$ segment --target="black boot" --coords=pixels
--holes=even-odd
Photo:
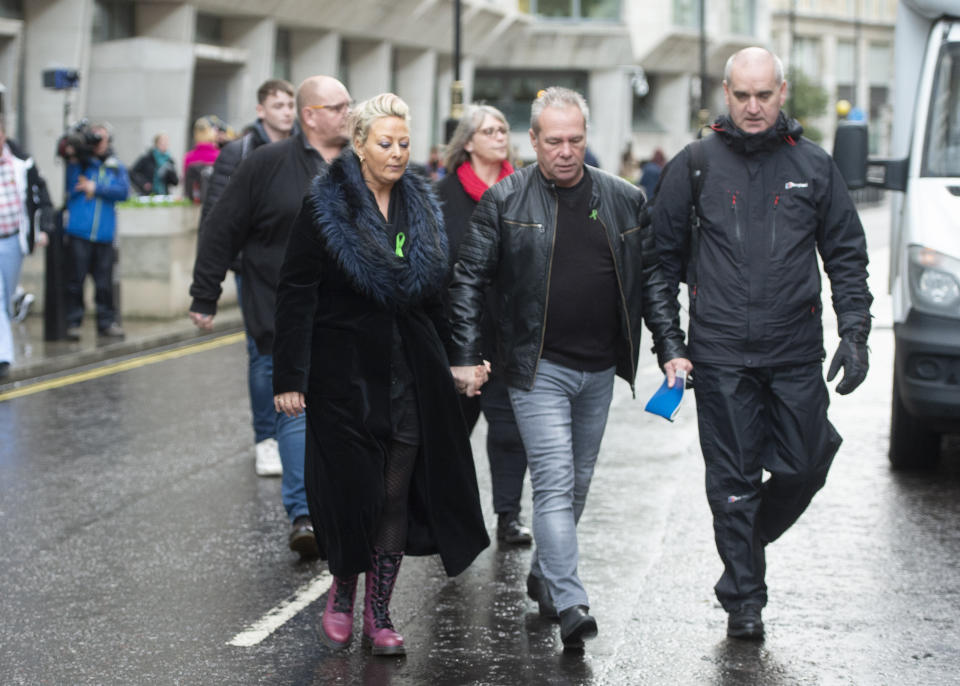
[[[546,583],[543,579],[530,573],[527,578],[527,596],[538,603],[539,614],[544,618],[550,620],[556,620],[558,615],[549,593]]]
[[[596,637],[598,633],[597,621],[589,614],[589,607],[578,605],[565,609],[560,613],[561,633],[561,638],[565,649],[579,649],[583,647],[584,640]]]
[[[764,636],[764,627],[761,617],[761,606],[756,604],[748,603],[743,605],[738,609],[730,612],[728,618],[727,637],[751,640],[761,640]]]
[[[530,529],[522,524],[519,517],[519,513],[515,512],[498,513],[497,538],[499,542],[517,545],[530,545],[533,540],[532,534]]]

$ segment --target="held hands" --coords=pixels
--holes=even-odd
[[[274,401],[275,409],[278,413],[282,413],[289,417],[298,416],[304,412],[306,408],[305,397],[302,392],[285,392],[274,396]]]
[[[473,397],[480,394],[480,387],[488,380],[491,369],[489,361],[484,360],[482,364],[474,366],[451,366],[451,373],[453,377],[457,391],[469,397]]]
[[[828,383],[833,380],[842,366],[844,370],[843,377],[836,387],[837,394],[845,395],[853,391],[864,381],[869,367],[867,346],[865,342],[858,342],[844,335],[841,339],[828,371],[827,378]]]
[[[674,385],[676,377],[678,371],[682,371],[688,374],[693,368],[692,362],[685,358],[674,358],[662,365],[667,376],[668,386],[671,389]]]

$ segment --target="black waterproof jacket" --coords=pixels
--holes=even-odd
[[[541,354],[547,314],[557,216],[558,198],[555,186],[532,164],[503,179],[485,192],[475,211],[455,265],[450,287],[452,340],[448,351],[451,365],[476,365],[482,361],[481,323],[486,286],[494,284],[497,302],[497,359],[503,360],[503,376],[508,385],[523,389],[532,389]],[[596,168],[584,167],[592,182],[591,204],[606,231],[614,261],[619,289],[620,334],[617,352],[617,374],[633,385],[638,358],[642,320],[651,331],[660,363],[686,355],[676,304],[657,264],[651,227],[640,227],[640,211],[643,204],[643,193],[631,184]]]
[[[765,132],[749,135],[737,129],[725,115],[711,127],[716,134],[703,139],[704,176],[697,209],[701,224],[696,257],[685,276],[682,272],[691,252],[689,224],[692,191],[689,166],[690,146],[681,151],[664,170],[651,214],[664,274],[675,294],[680,280],[688,281],[690,300],[689,352],[694,363],[759,367],[799,364],[823,359],[820,274],[817,261],[818,250],[831,283],[836,315],[857,314],[852,319],[868,323],[872,297],[867,286],[867,251],[863,229],[843,179],[828,153],[804,137],[800,125],[781,114],[776,124]]]
[[[292,223],[299,211],[310,181],[325,165],[321,155],[312,148],[301,132],[285,140],[258,148],[239,164],[223,193],[208,216],[200,235],[190,294],[193,299],[190,311],[215,315],[217,302],[222,291],[221,284],[233,259],[242,250],[242,271],[244,278],[241,303],[246,327],[261,354],[270,354],[273,346],[276,287]]]

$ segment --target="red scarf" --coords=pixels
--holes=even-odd
[[[458,167],[456,171],[459,180],[464,190],[475,202],[479,202],[482,195],[489,187],[486,183],[477,176],[472,166],[469,162],[465,162]],[[513,173],[514,169],[508,160],[504,160],[501,164],[501,168],[497,181]]]

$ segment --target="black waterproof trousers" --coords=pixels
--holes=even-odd
[[[714,519],[715,541],[725,569],[715,588],[716,595],[728,613],[749,602],[764,606],[767,600],[765,577],[765,546],[783,534],[801,515],[823,483],[842,439],[827,418],[829,400],[820,362],[793,366],[760,368],[696,364],[694,374],[700,440],[706,468],[706,492]],[[763,470],[771,476],[763,482]]]

